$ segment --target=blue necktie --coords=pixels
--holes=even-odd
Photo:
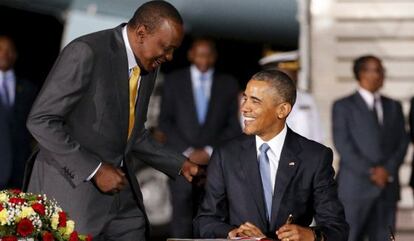
[[[198,120],[200,124],[203,124],[205,120],[207,109],[208,100],[207,99],[205,88],[207,78],[206,74],[201,74],[200,77],[200,83],[197,89],[196,90],[196,104],[197,114]]]
[[[10,105],[10,99],[8,90],[7,79],[5,75],[4,74],[1,89],[1,100],[4,106],[8,108]]]
[[[260,147],[259,164],[261,177],[265,200],[266,205],[267,217],[269,221],[271,217],[272,201],[272,189],[270,173],[270,164],[269,159],[267,155],[267,152],[270,148],[268,144],[267,143],[263,143]]]

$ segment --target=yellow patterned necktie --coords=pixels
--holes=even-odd
[[[138,90],[138,84],[140,73],[140,69],[137,65],[132,69],[129,81],[129,117],[128,136],[128,140],[133,130],[133,129],[135,121],[135,106]]]

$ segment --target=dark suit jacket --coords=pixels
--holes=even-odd
[[[229,231],[248,221],[260,228],[269,237],[275,237],[275,231],[285,224],[289,214],[293,215],[295,224],[306,226],[310,225],[314,216],[318,226],[325,234],[328,240],[345,241],[348,236],[348,225],[346,224],[342,205],[338,200],[332,165],[332,150],[318,143],[304,138],[289,129],[282,150],[276,177],[272,206],[272,214],[270,224],[266,219],[264,197],[258,164],[255,140],[255,136],[243,136],[230,142],[216,149],[209,163],[205,197],[195,220],[195,225],[199,230],[202,237],[207,238],[226,238]]]
[[[4,166],[1,177],[0,186],[1,187],[3,183],[8,187],[21,188],[23,178],[25,163],[31,152],[32,138],[26,127],[26,121],[37,92],[35,86],[28,80],[16,77],[15,90],[15,97],[13,105],[10,108],[0,107],[0,115],[4,126],[1,130],[2,139],[5,143],[0,145],[0,152],[2,156],[2,166]]]
[[[391,202],[396,202],[399,198],[400,189],[398,171],[400,166],[404,159],[408,143],[408,137],[405,128],[405,124],[401,104],[398,102],[381,95],[381,100],[383,111],[383,126],[378,129],[375,118],[360,94],[357,92],[349,96],[335,102],[333,108],[333,135],[336,149],[337,149],[341,159],[338,177],[338,187],[339,196],[344,200],[349,200],[350,206],[359,203],[370,209],[369,200],[373,200],[380,196],[382,191],[386,193],[386,198]],[[371,182],[370,177],[370,168],[383,165],[395,180],[388,184],[386,188],[382,190]],[[368,201],[363,204],[357,201],[359,198]]]
[[[409,119],[409,127],[410,133],[409,131],[411,143],[414,143],[414,96],[410,101]],[[413,156],[411,164],[412,166],[411,171],[412,169],[410,181],[409,183],[412,188],[414,188],[414,156]]]
[[[166,76],[164,86],[159,122],[160,127],[165,133],[167,137],[167,144],[177,150],[181,152],[185,151],[188,147],[202,148],[206,146],[214,146],[222,141],[236,136],[242,133],[238,119],[238,92],[239,90],[237,81],[229,75],[214,72],[209,104],[206,119],[203,125],[200,125],[197,118],[197,113],[194,98],[191,77],[190,68],[185,68]]]
[[[130,183],[137,198],[139,206],[146,217],[140,190],[134,174],[134,160],[139,159],[149,165],[173,177],[177,175],[185,157],[160,147],[153,141],[144,126],[146,119],[148,102],[154,85],[156,73],[149,73],[142,76],[136,108],[135,124],[131,137],[127,142],[129,111],[129,85],[128,66],[125,46],[122,37],[122,25],[112,29],[106,30],[80,37],[66,46],[58,58],[33,106],[28,122],[29,129],[40,145],[40,151],[36,159],[30,181],[29,190],[46,194],[56,199],[77,223],[81,230],[100,231],[105,223],[105,217],[109,211],[114,197],[110,195],[104,195],[90,182],[85,181],[102,161],[118,167],[123,159]]]

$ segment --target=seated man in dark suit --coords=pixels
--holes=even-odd
[[[267,70],[256,73],[248,83],[242,99],[241,111],[244,118],[244,136],[233,140],[215,150],[209,163],[205,196],[194,223],[202,238],[266,237],[279,239],[285,241],[312,241],[325,240],[345,241],[348,237],[348,226],[345,220],[343,207],[338,198],[332,163],[333,154],[331,150],[323,145],[305,138],[292,131],[285,123],[295,101],[296,95],[295,85],[287,75],[277,70]],[[310,227],[313,217],[317,226]],[[287,220],[291,213],[293,220],[291,224]]]

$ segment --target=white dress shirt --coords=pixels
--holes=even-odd
[[[294,105],[286,121],[287,125],[294,131],[303,136],[309,139],[322,143],[324,139],[324,132],[323,130],[319,112],[315,100],[311,94],[301,90],[297,90],[297,97]]]
[[[274,189],[277,171],[283,146],[286,137],[287,131],[287,126],[285,125],[281,132],[274,137],[270,140],[266,142],[262,140],[259,136],[255,135],[256,141],[256,148],[258,160],[259,160],[260,151],[260,147],[263,143],[267,143],[270,147],[270,148],[267,152],[270,164],[270,173],[272,188],[272,194],[274,193]]]
[[[374,98],[377,99],[376,105],[375,107],[377,111],[378,120],[381,125],[383,124],[383,110],[381,102],[380,93],[378,92],[373,93],[361,87],[357,89],[359,90],[358,91],[369,108],[371,110],[373,110],[374,100]]]

